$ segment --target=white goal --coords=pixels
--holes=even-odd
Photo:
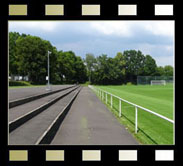
[[[151,80],[151,85],[166,85],[166,81],[164,80]]]

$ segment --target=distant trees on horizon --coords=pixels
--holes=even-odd
[[[51,51],[50,58],[50,80],[52,84],[79,83],[84,83],[89,80],[93,84],[101,84],[105,85],[112,84],[123,84],[129,82],[136,83],[136,76],[160,76],[164,75],[169,76],[173,76],[173,67],[169,65],[163,67],[161,66],[157,66],[156,61],[149,55],[143,55],[142,51],[131,50],[127,50],[122,53],[118,52],[114,58],[109,57],[105,54],[96,57],[92,54],[86,54],[86,57],[82,60],[80,56],[76,56],[73,51],[69,51],[65,52],[56,50],[56,47],[52,46],[50,42],[42,39],[40,37],[23,34],[20,34],[16,32],[9,32],[9,75],[11,76],[15,75],[28,76],[29,80],[32,84],[46,84],[47,68],[47,61],[48,51]]]
[[[143,55],[141,51],[132,50],[128,50],[123,52],[124,53],[118,52],[117,54],[114,58],[108,57],[104,54],[95,58],[96,57],[92,54],[86,54],[86,58],[85,59],[88,71],[88,75],[91,81],[91,83],[96,84],[101,84],[105,85],[112,84],[123,84],[129,82],[136,84],[137,75],[138,76],[173,76],[173,67],[169,65],[165,66],[166,67],[157,66],[156,61],[149,55]]]

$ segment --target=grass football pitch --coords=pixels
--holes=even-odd
[[[119,100],[113,97],[113,109],[110,108],[110,97],[108,94],[107,99],[107,106],[113,113],[119,121],[122,124],[130,131],[140,144],[153,144],[166,145],[170,145],[174,144],[174,125],[171,123],[154,115],[144,111],[145,110],[138,109],[138,132],[139,133],[135,134],[135,107],[122,101],[122,117],[118,117],[119,104]],[[174,116],[174,105],[173,94],[174,96],[173,84],[168,84],[166,85],[137,85],[139,86],[134,85],[112,86],[95,86],[122,98],[128,101],[146,108],[157,113],[166,117],[173,120]],[[104,95],[104,104],[106,101],[106,95]]]

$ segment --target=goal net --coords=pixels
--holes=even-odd
[[[156,81],[160,81],[161,83],[161,79],[162,80],[166,81],[166,85],[169,84],[173,84],[174,83],[174,79],[173,76],[137,76],[137,85],[150,85],[151,83],[151,81],[155,80]]]
[[[151,85],[166,85],[166,81],[164,80],[151,80]]]

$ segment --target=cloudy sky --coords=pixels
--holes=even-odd
[[[23,33],[38,36],[43,39],[48,40],[59,50],[67,51],[71,50],[75,52],[75,54],[84,58],[86,53],[93,53],[96,57],[102,54],[106,54],[111,57],[115,56],[117,52],[122,52],[130,49],[141,50],[144,55],[148,54],[152,56],[156,61],[158,66],[172,65],[173,67],[174,61],[174,21],[23,21],[10,21],[9,24],[9,31]]]

